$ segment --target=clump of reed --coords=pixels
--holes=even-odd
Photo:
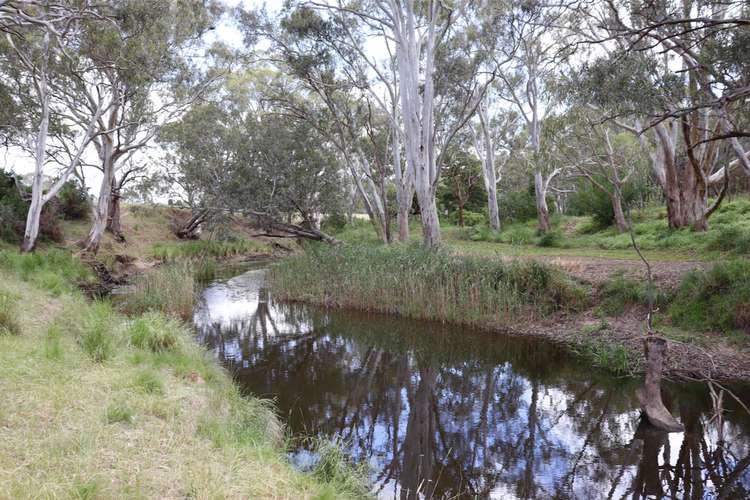
[[[185,259],[189,260],[209,257],[216,258],[226,258],[239,255],[252,254],[265,254],[271,252],[270,246],[262,242],[240,238],[233,240],[197,240],[177,242],[165,242],[153,244],[152,255],[157,259],[164,261],[171,261]]]
[[[156,311],[188,320],[191,316],[196,297],[196,288],[193,270],[189,265],[181,264],[170,264],[159,267],[137,279],[134,284],[132,292],[128,294],[121,306],[123,311],[128,314],[140,314],[150,311]]]
[[[558,269],[535,261],[504,261],[458,255],[442,250],[431,250],[418,246],[393,246],[349,245],[331,246],[317,245],[310,247],[305,254],[289,258],[271,268],[269,278],[272,289],[278,298],[328,305],[400,314],[413,317],[478,325],[487,325],[542,316],[559,310],[578,310],[587,303],[587,290]]]

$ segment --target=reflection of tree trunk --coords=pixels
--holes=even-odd
[[[436,464],[435,459],[436,435],[436,415],[433,410],[432,398],[437,385],[437,371],[433,368],[428,368],[420,371],[420,381],[411,405],[404,444],[404,460],[401,478],[401,499],[431,498],[434,494],[435,488],[435,474]]]
[[[660,381],[662,373],[663,362],[667,347],[666,339],[650,335],[644,340],[646,364],[646,374],[644,387],[636,391],[636,395],[650,423],[659,429],[669,432],[679,432],[684,430],[683,426],[671,415],[662,402]]]
[[[534,480],[535,457],[536,445],[536,431],[538,418],[537,409],[539,393],[539,382],[535,380],[532,383],[531,401],[528,408],[527,422],[528,436],[524,444],[524,453],[525,467],[523,479],[519,484],[519,496],[522,498],[532,498],[536,497],[536,486]]]
[[[638,465],[638,470],[634,479],[633,494],[633,498],[636,499],[651,495],[661,498],[663,494],[659,473],[658,455],[661,448],[667,440],[667,433],[659,430],[641,421],[635,433],[635,439],[641,439],[643,443],[641,459]]]

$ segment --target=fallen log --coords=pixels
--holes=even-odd
[[[663,404],[661,393],[661,381],[663,362],[667,347],[667,339],[654,335],[648,335],[644,341],[646,364],[646,373],[644,387],[636,390],[636,396],[650,424],[659,429],[668,432],[683,432],[685,427],[673,417]]]

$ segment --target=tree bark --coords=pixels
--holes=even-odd
[[[644,341],[646,365],[646,374],[644,387],[636,391],[636,395],[649,422],[655,427],[668,432],[680,432],[684,430],[684,426],[675,419],[664,406],[661,395],[661,380],[664,358],[667,348],[667,341],[660,337],[649,335]]]
[[[105,230],[113,235],[116,240],[123,243],[125,240],[121,225],[120,194],[120,188],[117,183],[117,181],[113,179],[109,200],[107,225]]]
[[[535,194],[539,229],[542,232],[548,232],[551,228],[549,217],[549,211],[546,199],[546,191],[544,179],[541,171],[537,170],[534,173]]]
[[[611,196],[610,196],[613,208],[614,215],[616,227],[619,233],[623,233],[629,230],[629,225],[624,214],[622,206],[622,197],[620,193],[619,189],[615,189]]]
[[[98,198],[93,210],[92,225],[87,238],[83,246],[83,251],[87,253],[97,254],[102,238],[107,226],[109,211],[111,192],[114,181],[114,168],[113,147],[112,138],[105,134],[102,138],[101,154],[103,170],[103,177]]]

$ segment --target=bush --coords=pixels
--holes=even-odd
[[[163,316],[162,314],[154,312],[148,312],[135,320],[130,324],[127,330],[127,335],[132,345],[141,349],[146,349],[152,352],[157,353],[175,348],[179,340],[178,325],[174,321]]]
[[[559,231],[551,230],[541,235],[540,240],[539,238],[538,246],[543,247],[560,247],[562,244],[562,235]]]
[[[57,195],[59,210],[65,220],[80,220],[87,219],[89,214],[88,196],[86,191],[81,186],[78,182],[72,181],[67,181]]]
[[[465,210],[463,213],[464,226],[471,227],[486,225],[488,222],[486,215],[484,213]],[[450,221],[455,224],[458,224],[459,222],[458,212],[453,212],[450,217]]]
[[[5,172],[0,172],[0,239],[12,243],[19,243],[23,238],[29,206],[27,199],[30,194],[30,189],[24,185],[19,188],[12,174]],[[59,203],[54,199],[44,205],[40,219],[40,239],[61,242],[64,238],[59,222],[60,217],[59,210]]]
[[[533,186],[526,190],[510,192],[501,196],[499,200],[499,208],[502,219],[510,221],[521,222],[537,218],[537,210],[534,190]]]
[[[750,231],[743,230],[739,227],[731,225],[725,225],[718,228],[713,237],[707,244],[707,249],[731,252],[738,254],[746,254],[750,253]]]
[[[342,245],[337,247],[314,245],[303,255],[290,258],[274,266],[269,273],[270,283],[277,297],[331,305],[398,313],[408,316],[483,325],[503,322],[523,316],[543,315],[558,310],[580,308],[585,302],[586,291],[561,271],[536,261],[523,261],[508,263],[482,258],[456,255],[440,250],[430,250],[417,245],[402,247],[386,247],[362,245]]]
[[[716,263],[710,270],[694,271],[686,275],[683,279],[676,296],[669,309],[669,314],[674,324],[697,330],[714,330],[724,332],[740,330],[750,333],[750,262],[743,260]]]
[[[0,335],[7,334],[15,335],[20,334],[20,326],[17,319],[17,311],[16,307],[17,297],[6,292],[0,291]]]

